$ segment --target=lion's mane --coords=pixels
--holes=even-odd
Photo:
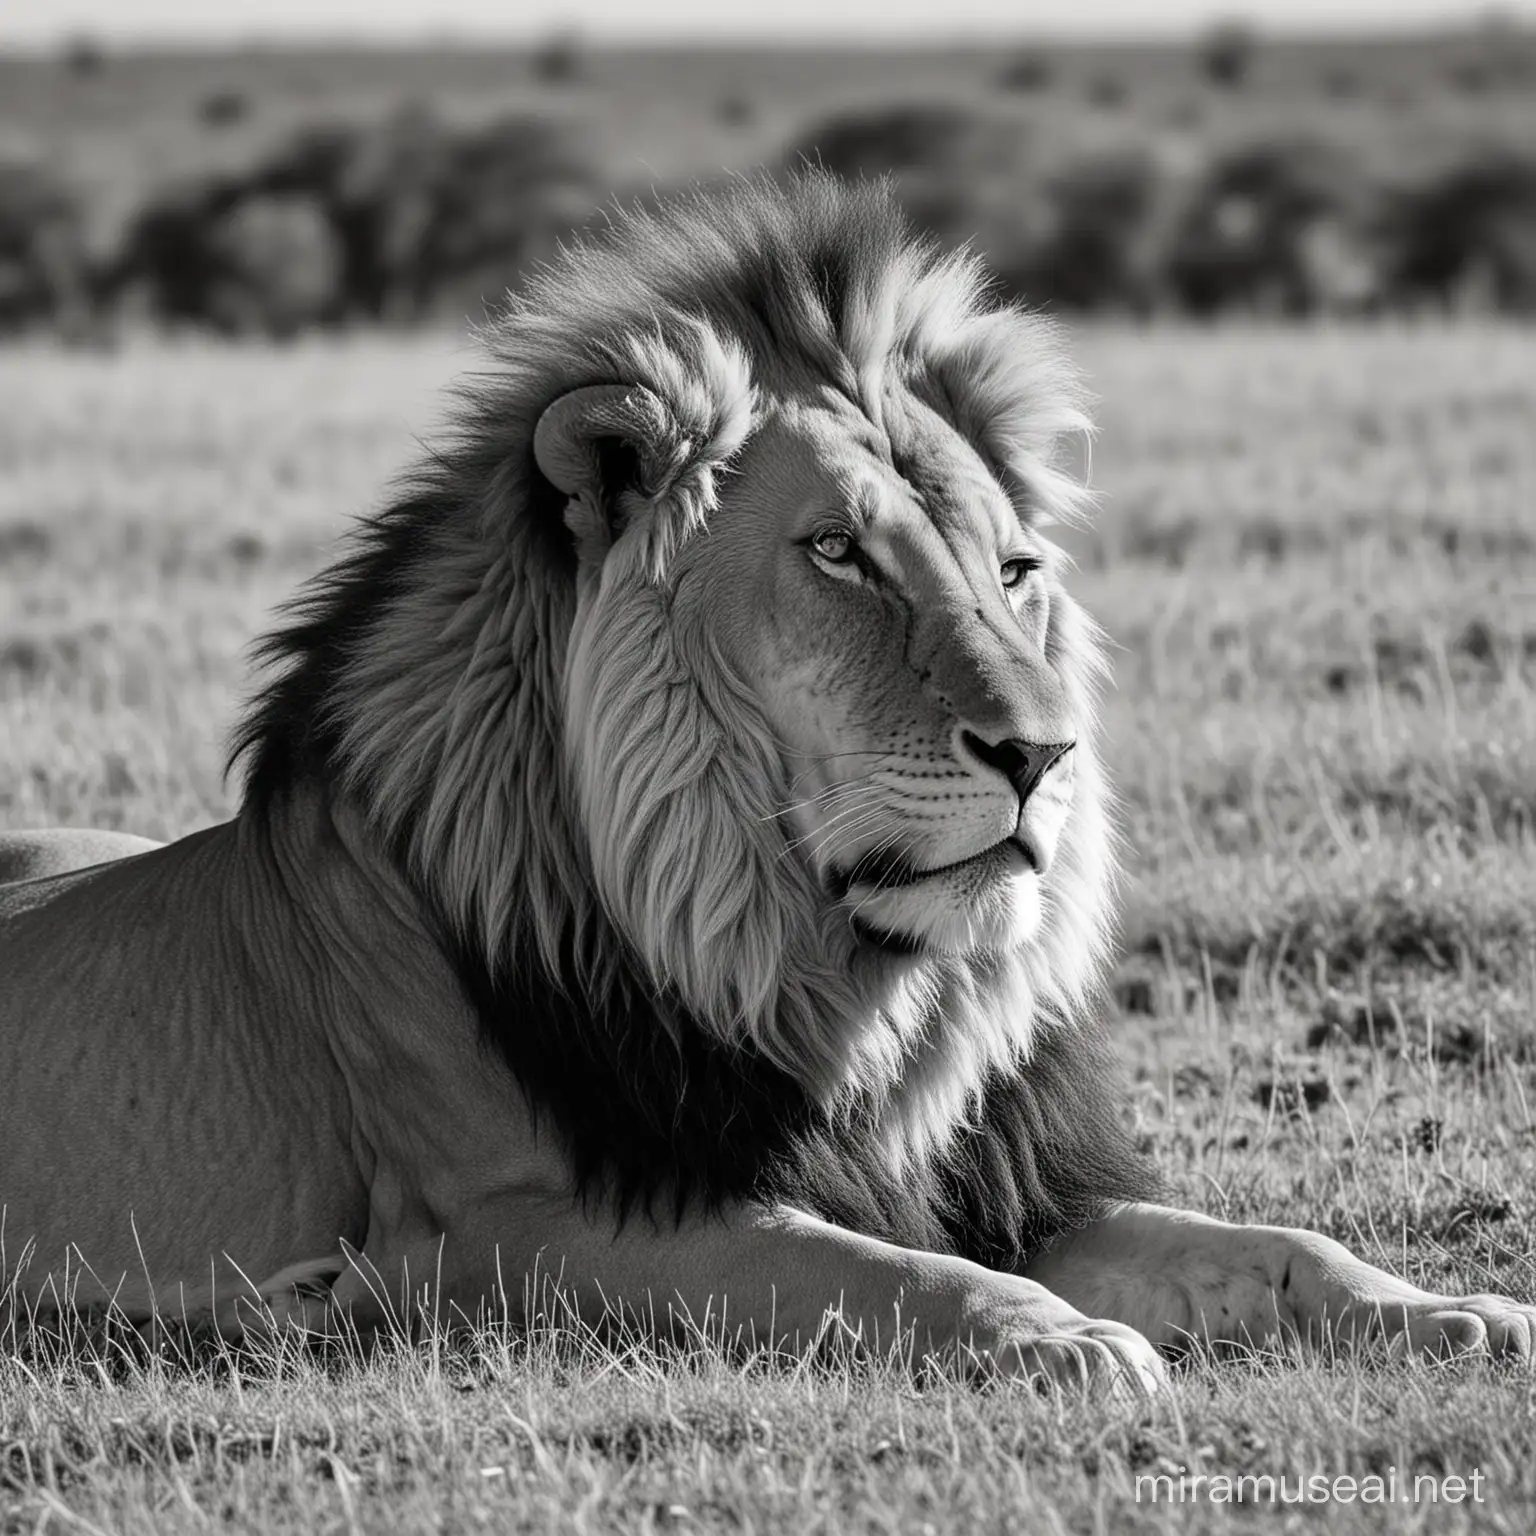
[[[894,378],[937,405],[978,448],[1029,519],[1070,512],[1081,492],[1053,463],[1059,438],[1083,423],[1073,377],[1049,325],[989,298],[977,263],[916,241],[887,190],[807,173],[785,190],[757,181],[617,216],[608,230],[564,252],[484,335],[493,367],[461,384],[457,424],[391,506],[361,526],[348,553],[312,583],[262,650],[275,671],[239,733],[248,815],[267,818],[302,781],[359,805],[421,900],[478,1014],[485,1040],[565,1140],[580,1191],[630,1205],[782,1196],[871,1234],[1007,1265],[1059,1229],[1151,1187],[1126,1135],[1092,1010],[1106,942],[1110,852],[1090,721],[1103,660],[1095,629],[1064,596],[1053,603],[1048,652],[1083,719],[1077,801],[1039,939],[1020,954],[923,961],[893,981],[863,978],[767,809],[785,803],[781,765],[749,692],[712,655],[680,654],[667,626],[667,577],[677,549],[707,525],[763,392],[813,381],[842,390],[879,425],[881,396]],[[576,556],[559,493],[537,471],[532,444],[541,413],[567,391],[598,383],[641,384],[665,404],[665,427],[634,466],[630,529],[605,568],[599,633],[578,623]]]

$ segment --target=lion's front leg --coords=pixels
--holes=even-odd
[[[1231,1224],[1193,1213],[1139,1204],[1124,1206],[1091,1226],[1065,1236],[1028,1266],[1025,1272],[1081,1309],[1127,1323],[1163,1348],[1193,1341],[1253,1345],[1297,1336],[1315,1344],[1330,1340],[1349,1343],[1382,1335],[1417,1352],[1439,1355],[1489,1352],[1529,1362],[1536,1337],[1536,1308],[1494,1295],[1454,1297],[1431,1294],[1363,1261],[1335,1240],[1308,1230]]]
[[[1068,1385],[1111,1386],[1120,1381],[1149,1393],[1165,1384],[1165,1369],[1152,1344],[1121,1323],[1086,1316],[1034,1281],[946,1255],[910,1250],[872,1239],[787,1207],[738,1206],[715,1217],[688,1217],[678,1224],[634,1218],[615,1233],[612,1216],[582,1210],[572,1198],[493,1200],[458,1216],[439,1237],[381,1241],[375,1232],[355,1268],[337,1283],[335,1301],[362,1322],[380,1297],[399,1292],[401,1275],[425,1277],[439,1307],[472,1319],[486,1302],[522,1316],[522,1304],[547,1299],[549,1287],[583,1320],[598,1324],[617,1313],[648,1328],[704,1325],[750,1342],[803,1351],[832,1329],[882,1350],[914,1344],[920,1354],[974,1359],[1009,1375]]]

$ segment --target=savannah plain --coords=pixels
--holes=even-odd
[[[1134,1123],[1179,1201],[1224,1217],[1315,1226],[1431,1289],[1536,1295],[1536,332],[1513,321],[1470,318],[1305,325],[1073,324],[1074,349],[1098,397],[1099,434],[1083,463],[1100,500],[1092,527],[1063,533],[1077,560],[1075,588],[1117,645],[1105,719],[1125,838],[1123,949],[1112,1000]],[[610,1350],[557,1328],[526,1336],[491,1327],[475,1339],[360,1354],[297,1345],[152,1353],[114,1334],[65,1344],[0,1337],[0,1532],[728,1530],[765,1533],[1297,1529],[1526,1533],[1536,1526],[1536,1378],[1477,1362],[1447,1365],[1323,1352],[1182,1363],[1169,1401],[1137,1407],[908,1376],[880,1361],[728,1360],[710,1349]],[[479,364],[458,334],[430,331],[304,339],[285,348],[135,336],[108,354],[23,342],[0,352],[0,826],[96,825],[173,838],[231,814],[239,787],[222,779],[223,743],[251,681],[243,650],[357,514],[378,506],[441,418],[440,385]],[[1382,1476],[1481,1474],[1482,1502],[1298,1505],[1136,1502],[1139,1475]]]

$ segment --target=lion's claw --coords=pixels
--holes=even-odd
[[[1459,1298],[1435,1296],[1425,1293],[1420,1300],[1383,1306],[1381,1313],[1382,1326],[1397,1350],[1442,1359],[1484,1355],[1530,1365],[1536,1336],[1536,1308],[1497,1295],[1483,1294]]]

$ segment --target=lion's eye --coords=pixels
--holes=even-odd
[[[1015,557],[1002,563],[1000,570],[1002,585],[1009,590],[1022,586],[1032,572],[1039,568],[1039,561],[1028,557]]]
[[[812,547],[820,557],[832,563],[843,563],[851,557],[854,547],[852,537],[845,532],[838,530],[828,530],[814,536],[811,542]]]

